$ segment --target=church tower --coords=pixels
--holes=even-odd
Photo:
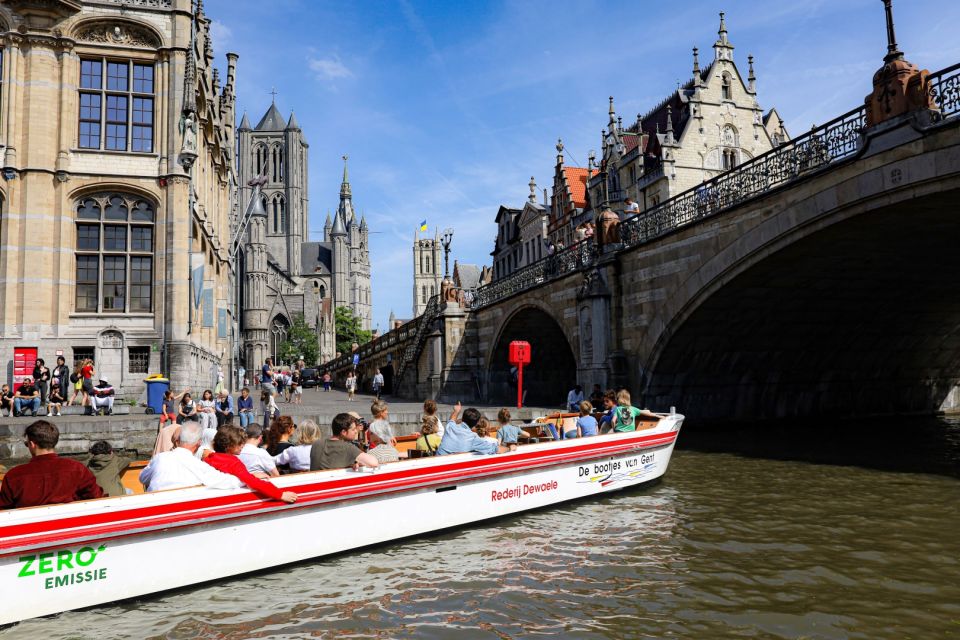
[[[419,238],[419,231],[415,232],[415,236],[413,248],[414,272],[413,287],[413,312],[415,318],[423,313],[430,298],[439,292],[442,278],[441,253],[442,246],[439,236],[439,229],[433,238]]]
[[[348,158],[345,154],[343,177],[340,190],[340,201],[333,221],[329,229],[325,224],[325,236],[332,246],[334,302],[336,307],[343,306],[349,307],[360,320],[361,328],[368,331],[371,327],[372,310],[369,247],[369,231],[365,218],[358,219],[352,202],[352,190],[349,179],[347,162]]]
[[[256,127],[251,129],[245,115],[239,130],[239,182],[242,186],[256,176],[265,175],[266,179],[262,192],[262,205],[267,216],[265,227],[267,249],[271,258],[286,272],[295,276],[300,274],[302,261],[302,244],[308,240],[307,143],[294,115],[285,120],[274,101]]]

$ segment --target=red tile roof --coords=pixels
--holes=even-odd
[[[586,186],[589,179],[588,169],[578,167],[564,166],[563,169],[566,180],[570,190],[573,203],[576,208],[585,208],[586,204]]]

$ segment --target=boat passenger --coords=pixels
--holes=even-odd
[[[423,405],[423,421],[430,420],[436,424],[437,429],[436,434],[442,439],[444,431],[444,426],[441,420],[437,415],[438,407],[436,402],[431,399],[427,399]]]
[[[274,457],[274,461],[280,469],[286,468],[293,472],[310,471],[310,453],[313,443],[319,440],[322,436],[319,426],[313,420],[305,420],[298,426],[296,444],[288,447]]]
[[[470,452],[484,454],[502,453],[516,449],[516,445],[504,446],[481,439],[473,430],[479,422],[482,416],[476,408],[469,408],[463,412],[461,422],[456,420],[462,405],[458,402],[455,406],[450,421],[446,424],[445,432],[437,452],[438,455],[444,455]]]
[[[129,458],[116,455],[110,443],[102,440],[94,443],[89,449],[90,457],[86,460],[85,465],[94,475],[98,484],[108,496],[122,496],[133,492],[123,486],[121,480],[122,475],[131,462]]]
[[[203,460],[214,452],[213,445],[213,441],[218,429],[202,428],[201,437],[201,443],[195,454],[198,459]]]
[[[259,425],[251,424],[245,429],[247,440],[239,455],[240,460],[245,464],[248,471],[259,477],[276,477],[280,475],[272,456],[265,449],[261,448],[263,437],[263,431]]]
[[[348,468],[358,469],[360,465],[371,467],[376,467],[380,465],[375,457],[367,453],[362,452],[353,442],[359,432],[359,420],[347,413],[340,413],[334,417],[331,427],[333,438],[325,439],[312,443],[310,459],[310,470],[316,470]]]
[[[266,450],[269,455],[276,457],[293,444],[289,441],[293,435],[297,427],[292,418],[288,416],[280,416],[272,421],[270,427],[267,431],[264,438],[266,445]]]
[[[238,455],[247,444],[247,434],[244,430],[232,425],[222,426],[217,432],[213,442],[214,452],[205,459],[205,463],[217,470],[235,477],[252,490],[263,494],[270,498],[290,503],[296,502],[298,495],[291,491],[284,491],[267,481],[259,478],[250,473]]]
[[[45,420],[36,420],[25,429],[24,438],[32,460],[13,468],[6,474],[0,487],[0,509],[27,507],[71,502],[102,497],[104,494],[95,477],[87,467],[78,461],[57,456],[55,449],[59,439],[59,431],[55,425]]]
[[[629,393],[626,389],[622,389],[616,393],[617,405],[613,420],[613,428],[615,432],[630,432],[636,430],[636,419],[642,413],[641,410],[631,405],[631,397]]]
[[[425,415],[422,419],[420,435],[416,442],[416,449],[419,451],[435,454],[443,437],[437,433],[437,423],[436,416],[429,416]]]
[[[511,416],[509,409],[505,408],[501,408],[498,413],[497,419],[498,423],[497,437],[499,444],[506,445],[517,444],[518,440],[522,433],[522,429],[518,426],[510,424]]]
[[[392,427],[389,422],[389,412],[387,403],[377,398],[371,405],[371,410],[372,420],[367,433],[369,443],[373,446],[369,439],[370,435],[369,429],[375,421],[384,421],[389,432],[389,437],[385,442],[395,447],[396,445],[396,439]]]
[[[399,452],[392,443],[394,441],[392,429],[388,421],[381,419],[376,419],[370,425],[368,431],[368,439],[372,445],[367,454],[374,456],[380,464],[396,462],[402,457],[407,457]]]
[[[596,418],[592,416],[593,406],[589,401],[585,401],[580,404],[580,416],[576,422],[576,432],[570,431],[565,434],[565,438],[580,437],[588,437],[597,435],[598,431],[598,424]]]
[[[497,436],[499,425],[496,423],[489,422],[485,417],[482,416],[477,426],[477,434],[484,440],[499,444],[499,441]]]
[[[194,486],[201,484],[214,489],[234,489],[242,486],[242,482],[235,476],[222,473],[196,458],[195,454],[200,445],[201,431],[200,424],[192,420],[181,425],[178,437],[178,445],[175,449],[155,455],[141,472],[139,478],[147,491],[156,491]]]
[[[593,389],[590,395],[589,400],[593,407],[598,407],[602,406],[604,393],[599,384],[594,384]]]
[[[603,393],[603,408],[604,414],[599,420],[600,433],[609,433],[612,429],[613,419],[616,407],[616,394],[611,388]]]

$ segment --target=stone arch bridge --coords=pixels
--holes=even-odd
[[[506,403],[515,397],[505,353],[512,339],[526,339],[532,346],[527,403],[559,407],[573,384],[628,387],[637,403],[661,411],[672,406],[701,421],[786,418],[828,414],[859,415],[937,411],[960,381],[960,117],[960,64],[930,76],[938,110],[918,110],[868,128],[865,109],[857,109],[727,173],[620,224],[622,242],[601,247],[585,242],[475,291],[466,302],[453,296],[406,329],[407,339],[392,350],[370,351],[369,362],[410,362],[395,391],[409,395]]]

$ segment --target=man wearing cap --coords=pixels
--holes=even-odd
[[[482,438],[473,431],[482,416],[476,408],[469,408],[463,412],[462,421],[456,421],[462,405],[458,402],[445,429],[443,437],[437,451],[437,455],[443,455],[463,453],[495,454],[516,450],[516,444],[504,446]]]

